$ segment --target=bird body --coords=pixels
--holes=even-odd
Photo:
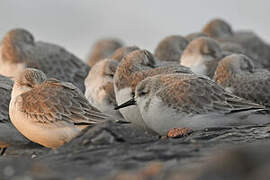
[[[97,123],[105,121],[107,116],[91,106],[80,90],[70,83],[65,82],[61,82],[55,79],[48,79],[44,73],[36,69],[26,68],[14,83],[9,108],[9,115],[14,126],[26,137],[32,141],[50,148],[58,148],[79,134],[80,130],[88,126],[93,126]]]
[[[85,80],[85,85],[86,89],[85,94],[86,97],[90,103],[92,105],[99,110],[115,118],[116,120],[123,119],[123,118],[119,111],[115,111],[114,108],[117,104],[116,102],[113,84],[113,77],[118,65],[118,62],[112,59],[105,59],[98,62],[93,66],[86,79]]]
[[[176,74],[162,74],[146,78],[137,85],[134,99],[140,111],[143,120],[147,127],[152,130],[161,135],[167,135],[168,131],[173,128],[191,128],[195,130],[213,127],[235,126],[238,125],[258,124],[269,123],[269,116],[259,115],[259,119],[253,119],[257,112],[266,110],[265,107],[238,97],[226,91],[220,86],[210,79],[204,76],[200,76],[193,74],[184,74],[178,73]],[[253,118],[247,118],[254,113]]]
[[[83,82],[87,75],[90,67],[83,62],[78,58],[63,48],[57,45],[49,43],[39,41],[35,41],[33,35],[29,32],[23,29],[15,29],[8,32],[3,39],[1,44],[0,55],[0,73],[5,76],[11,77],[15,77],[22,73],[25,68],[34,68],[39,69],[45,73],[49,78],[55,78],[64,81],[73,83],[76,86],[82,91],[84,92],[85,88]]]

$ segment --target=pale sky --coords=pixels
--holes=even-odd
[[[233,26],[233,29],[247,29],[255,31],[261,37],[270,43],[270,27],[269,23],[270,11],[270,1],[266,0],[249,1],[245,0],[228,0],[224,1],[210,0],[191,0],[187,1],[173,0],[75,0],[0,0],[0,39],[9,30],[16,27],[24,28],[33,33],[36,39],[58,44],[64,47],[84,60],[95,40],[106,37],[115,37],[120,39],[127,45],[135,45],[153,51],[158,42],[167,35],[176,34],[183,35],[201,30],[204,24],[213,18],[218,17],[223,18]]]

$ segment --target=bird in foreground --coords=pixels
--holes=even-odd
[[[24,29],[13,29],[8,32],[4,37],[1,43],[0,52],[0,74],[10,77],[15,77],[19,75],[26,68],[34,68],[39,69],[45,73],[49,78],[55,78],[64,81],[70,82],[77,86],[84,93],[84,81],[90,69],[90,67],[81,60],[63,48],[57,45],[52,44],[34,40],[34,36],[28,31]]]
[[[139,50],[139,47],[135,46],[125,46],[123,47],[122,47],[118,49],[112,54],[111,58],[118,61],[119,63],[123,58],[124,57],[133,51],[138,50]]]
[[[179,35],[173,35],[166,37],[160,41],[155,50],[154,56],[160,60],[160,61],[177,62],[178,62],[183,52],[187,45],[188,45],[189,41],[183,37]]]
[[[139,109],[144,122],[148,128],[163,136],[175,137],[189,134],[192,130],[196,130],[213,127],[218,127],[242,125],[270,123],[269,115],[267,116],[259,114],[259,118],[254,116],[250,117],[253,113],[255,116],[257,112],[266,110],[264,106],[253,103],[229,93],[216,83],[207,77],[193,74],[186,74],[178,73],[176,74],[162,74],[146,78],[137,85],[135,93],[135,97],[126,102],[125,105],[120,105],[122,109],[126,106],[136,105]]]
[[[68,142],[73,138],[80,133],[81,130],[88,126],[93,126],[99,123],[104,122],[107,116],[91,106],[80,90],[72,84],[67,82],[62,82],[55,79],[47,79],[47,76],[42,71],[30,68],[26,68],[15,80],[12,91],[10,104],[9,107],[9,113],[11,121],[16,128],[27,138],[32,141],[49,148],[57,148]]]
[[[167,66],[158,66],[153,56],[149,51],[145,50],[138,50],[132,52],[125,57],[123,59],[118,66],[118,67],[114,76],[114,89],[116,97],[117,104],[119,105],[134,97],[136,87],[138,83],[147,77],[152,76],[159,74],[172,73],[192,73],[189,68],[177,65]],[[136,125],[146,128],[144,124],[138,108],[135,106],[131,107],[120,109],[121,114],[123,115],[126,121],[131,122]]]
[[[0,76],[0,99],[1,97],[0,106],[0,151],[1,149],[0,155],[3,155],[5,151],[8,146],[12,146],[28,144],[30,141],[23,136],[13,125],[10,120],[9,115],[9,108],[8,108],[10,101],[11,94],[13,83],[10,79],[1,75]]]
[[[101,39],[95,42],[89,55],[89,57],[87,61],[89,66],[91,67],[98,62],[103,59],[108,58],[119,48],[120,48],[124,45],[120,41],[116,39],[112,39],[108,38],[109,39]]]
[[[180,64],[184,66],[188,67],[195,73],[208,76],[208,77],[212,78],[219,61],[223,56],[223,53],[220,46],[217,41],[211,38],[205,37],[202,37],[195,39],[191,42],[189,44],[184,51],[180,59]]]
[[[265,69],[256,69],[251,59],[243,54],[235,54],[228,56],[221,60],[216,70],[215,75],[213,79],[227,90],[240,97],[247,99],[256,103],[264,105],[268,107],[270,106],[270,72]]]
[[[102,112],[109,115],[113,117],[114,119],[119,120],[123,119],[123,118],[119,111],[115,111],[114,108],[117,104],[116,102],[113,84],[113,78],[119,62],[113,59],[109,59],[107,58],[96,63],[91,69],[86,79],[85,80],[85,88],[86,86],[85,96],[88,100],[92,106],[93,106]]]

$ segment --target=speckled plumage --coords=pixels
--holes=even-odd
[[[96,108],[92,107],[79,89],[70,83],[65,82],[61,82],[55,79],[47,79],[45,74],[38,70],[27,68],[15,82],[12,91],[12,97],[9,108],[9,114],[12,122],[17,129],[28,138],[33,141],[48,147],[55,148],[70,140],[79,132],[82,127],[95,125],[96,123],[103,122],[107,117],[106,115],[98,111]],[[43,133],[52,135],[56,138],[60,138],[62,140],[53,140],[53,138],[48,139]],[[54,133],[54,131],[58,131],[60,128],[62,133]],[[80,124],[84,124],[84,126],[76,126]],[[51,145],[50,141],[55,141]]]
[[[144,79],[149,76],[153,76],[158,74],[173,73],[191,73],[190,69],[182,66],[177,65],[173,65],[167,66],[169,65],[157,66],[155,59],[151,53],[145,50],[138,50],[132,52],[125,57],[123,59],[120,63],[116,71],[114,78],[114,89],[116,96],[117,104],[119,105],[123,103],[132,98],[133,98],[137,84]],[[143,127],[147,129],[144,125],[139,111],[136,106],[135,107],[131,107],[120,109],[121,114],[123,115],[126,120],[133,123]]]
[[[170,107],[182,112],[196,114],[213,112],[218,111],[225,113],[227,113],[239,108],[242,109],[242,108],[259,107],[254,104],[244,100],[227,92],[211,80],[207,78],[201,76],[197,76],[193,74],[173,74],[171,75],[162,75],[152,78],[152,87],[154,91],[153,93],[158,97],[166,104]]]
[[[88,73],[90,69],[88,65],[87,65],[78,58],[63,48],[57,45],[52,44],[38,41],[34,41],[33,35],[29,32],[23,29],[13,29],[7,33],[3,39],[1,46],[1,66],[7,62],[10,67],[13,64],[22,64],[24,68],[36,68],[41,70],[50,78],[56,78],[62,81],[70,82],[77,86],[80,90],[84,92],[84,86],[83,82]],[[8,76],[17,76],[15,75],[21,72],[13,72],[11,71],[7,74],[2,74]],[[18,69],[18,71],[24,69]]]
[[[173,128],[189,128],[200,129],[210,127],[229,126],[233,125],[246,124],[266,123],[270,121],[269,116],[261,121],[256,119],[244,120],[249,114],[259,111],[265,110],[264,106],[256,104],[236,96],[228,92],[212,80],[204,76],[200,76],[193,74],[185,74],[178,73],[174,74],[162,74],[146,78],[137,85],[135,93],[135,100],[143,119],[143,121],[149,129],[151,129],[161,135],[167,135],[168,131]]]
[[[120,63],[115,74],[114,81],[116,87],[120,90],[127,87],[131,87],[134,92],[137,84],[137,83],[146,77],[151,76],[153,76],[157,74],[166,73],[170,73],[170,72],[174,73],[178,72],[187,73],[191,73],[190,69],[186,67],[178,65],[178,66],[173,64],[171,65],[167,64],[163,65],[158,65],[155,60],[152,54],[149,52],[145,50],[139,50],[131,53],[127,56]]]
[[[142,73],[141,71],[148,70],[155,68],[157,65],[155,60],[153,56],[149,51],[145,50],[136,50],[126,55],[123,59],[119,64],[117,69],[115,73],[114,80],[115,87],[119,90],[120,90],[126,87],[129,87],[130,84],[132,84],[131,76],[135,76],[133,74],[137,72]]]
[[[218,83],[225,88],[229,90],[236,95],[257,103],[270,107],[270,72],[265,69],[255,69],[251,59],[244,55],[237,54],[233,54],[224,58],[224,59],[220,61],[214,76],[214,80]]]

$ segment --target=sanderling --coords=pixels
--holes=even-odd
[[[118,49],[112,54],[111,58],[118,61],[119,63],[123,58],[123,57],[127,55],[133,51],[138,50],[139,50],[139,47],[135,46],[124,46],[126,47],[122,47]]]
[[[214,19],[209,22],[209,23],[205,25],[202,31],[210,37],[215,38],[220,38],[229,37],[233,35],[233,31],[230,25],[225,21],[221,19]]]
[[[57,45],[47,43],[38,41],[36,42],[32,34],[26,30],[22,29],[13,29],[6,34],[3,39],[1,44],[0,61],[0,74],[10,77],[15,77],[21,73],[25,68],[29,67],[39,69],[43,71],[48,77],[56,78],[62,81],[70,82],[77,86],[80,90],[84,92],[84,81],[90,69],[90,67],[72,54],[61,47]]]
[[[265,110],[264,106],[253,103],[229,93],[216,83],[207,77],[193,74],[187,74],[178,73],[174,74],[165,74],[149,77],[139,83],[136,88],[135,97],[120,106],[124,109],[125,106],[136,105],[139,109],[144,122],[147,126],[149,128],[161,135],[167,135],[172,137],[189,134],[192,130],[195,130],[213,127],[232,126],[237,125],[270,123],[269,115],[265,118],[255,118],[247,119],[248,115],[256,112]],[[263,117],[265,115],[261,114],[259,115]]]
[[[115,97],[114,89],[113,84],[113,79],[116,69],[118,65],[118,61],[111,59],[105,59],[96,63],[91,69],[86,79],[85,80],[85,89],[86,87],[85,95],[88,100],[89,100],[90,104],[102,112],[103,112],[115,118],[116,120],[123,119],[123,118],[119,111],[115,111],[114,109],[117,105]]]
[[[252,60],[246,56],[242,54],[234,54],[229,56],[228,56],[221,60],[218,65],[213,79],[223,87],[231,92],[236,95],[252,101],[270,107],[270,72],[265,69],[255,69]]]
[[[10,79],[1,75],[0,76],[0,94],[1,98],[0,105],[0,149],[3,149],[0,153],[2,155],[7,147],[9,146],[16,145],[20,145],[29,143],[30,141],[25,138],[12,124],[9,117],[9,111],[8,107],[10,102],[11,94],[13,83]]]
[[[245,51],[245,54],[251,57],[254,63],[255,67],[261,68],[265,68],[269,69],[270,67],[270,61],[269,63],[270,55],[270,46],[266,43],[257,35],[253,32],[249,31],[233,31],[230,25],[226,21],[219,19],[214,19],[209,22],[203,29],[203,31],[211,37],[214,38],[220,42],[221,44],[225,42],[230,42],[240,44]]]
[[[39,70],[27,68],[20,75],[16,77],[11,94],[11,99],[9,107],[9,113],[11,121],[16,128],[26,137],[30,140],[50,148],[57,148],[74,138],[84,128],[88,126],[92,126],[100,122],[104,122],[107,116],[91,106],[80,90],[72,84],[67,82],[61,82],[55,79],[47,79],[47,76]]]
[[[117,49],[122,47],[124,45],[119,40],[115,39],[102,39],[95,42],[89,55],[89,57],[87,61],[89,66],[91,67],[99,61],[106,58],[109,58]]]
[[[119,105],[123,103],[134,96],[136,86],[140,81],[149,76],[153,76],[157,74],[170,73],[180,73],[178,72],[187,73],[191,73],[190,69],[185,67],[175,65],[169,66],[164,66],[158,67],[152,54],[146,50],[137,50],[132,52],[125,57],[123,59],[120,63],[118,67],[114,76],[114,89],[116,97],[117,104]],[[136,106],[131,107],[120,109],[121,114],[124,116],[125,120],[133,123],[142,127],[147,128],[143,123],[139,110]]]
[[[188,45],[189,41],[183,37],[179,35],[173,35],[166,37],[160,41],[156,48],[154,53],[155,57],[159,59],[161,61],[169,61],[178,62],[183,52],[187,45]]]
[[[180,59],[180,64],[184,66],[189,67],[195,73],[203,75],[206,75],[210,77],[213,77],[215,70],[219,60],[223,57],[223,53],[218,42],[213,39],[206,37],[201,37],[196,39],[195,39],[191,42],[189,44],[184,51]]]
[[[232,37],[224,39],[223,41],[227,41],[231,42],[238,43],[243,47],[246,53],[245,54],[251,57],[256,68],[265,68],[269,69],[270,67],[270,60],[269,62],[270,56],[270,45],[265,42],[257,35],[253,32],[247,31],[236,31]]]

